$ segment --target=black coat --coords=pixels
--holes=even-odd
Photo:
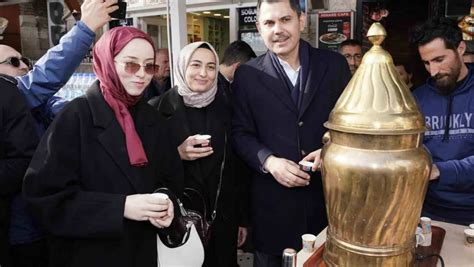
[[[10,77],[0,75],[0,265],[5,267],[10,266],[8,262],[8,253],[9,241],[8,234],[10,219],[10,200],[13,195],[20,192],[23,178],[26,170],[36,147],[38,139],[36,134],[34,120],[26,106],[25,102],[16,85],[16,81]]]
[[[263,172],[262,165],[267,157],[272,154],[298,163],[305,155],[322,147],[322,137],[326,130],[323,125],[350,77],[349,69],[345,60],[340,54],[325,50],[310,48],[310,65],[307,82],[303,92],[300,108],[295,105],[285,84],[275,70],[269,52],[250,61],[237,69],[232,87],[234,107],[232,131],[234,148],[244,161],[252,167],[253,172],[250,190],[251,222],[253,229],[253,239],[256,250],[269,254],[280,255],[284,248],[291,247],[297,249],[301,248],[301,235],[305,233],[318,234],[327,224],[320,172],[313,174],[309,187],[288,188],[281,185],[268,173]]]
[[[201,163],[212,166],[212,174],[219,173],[224,155],[224,147],[226,147],[226,155],[222,180],[221,192],[218,200],[217,215],[212,228],[212,238],[209,248],[206,252],[205,266],[236,266],[237,226],[245,224],[245,211],[241,212],[247,196],[245,189],[245,175],[241,175],[246,167],[241,165],[233,152],[230,142],[230,122],[231,108],[227,98],[228,88],[219,87],[214,101],[207,107],[206,128],[206,133],[212,136],[211,143],[214,153],[207,157],[193,161],[188,161],[183,163],[185,174],[184,179],[174,181],[180,195],[184,187],[193,187],[203,193],[208,205],[208,211],[213,209],[220,175],[203,176]],[[172,128],[171,130],[175,146],[179,146],[185,139],[197,133],[191,131],[188,122],[183,99],[177,92],[177,88],[172,88],[158,99],[154,99],[149,103],[157,108],[161,115],[168,118]]]
[[[159,96],[171,88],[171,80],[169,77],[165,80],[163,85],[161,85],[156,81],[153,78],[152,80],[147,88],[143,94],[143,98],[147,101],[157,96]]]
[[[146,167],[134,167],[130,165],[126,147],[124,134],[113,113],[100,92],[97,82],[87,92],[85,96],[75,99],[62,110],[44,135],[32,160],[24,181],[24,195],[35,216],[51,234],[51,266],[89,266],[157,267],[156,230],[148,221],[142,222],[133,221],[124,218],[124,203],[127,195],[153,192],[153,190],[182,175],[181,164],[176,148],[170,146],[162,117],[151,107],[142,101],[134,107],[135,128],[142,141],[149,163]]]

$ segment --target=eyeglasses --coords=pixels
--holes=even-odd
[[[137,63],[131,62],[126,62],[124,63],[115,61],[115,63],[117,63],[123,66],[125,71],[130,74],[134,74],[138,72],[139,71],[141,67],[143,67],[146,74],[153,75],[158,71],[159,67],[158,65],[149,63],[150,64],[141,65]]]
[[[362,54],[357,54],[353,55],[349,54],[344,54],[344,57],[348,60],[355,59],[353,60],[360,61],[362,58]]]
[[[31,63],[29,59],[24,57],[19,58],[17,57],[11,57],[1,62],[0,63],[1,64],[9,64],[17,68],[20,67],[21,63],[20,61],[21,61],[29,68],[31,67]]]

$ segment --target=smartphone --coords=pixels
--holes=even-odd
[[[127,3],[120,0],[119,0],[117,4],[115,4],[119,6],[119,9],[111,13],[110,14],[111,18],[115,19],[124,20],[126,17],[126,11]]]

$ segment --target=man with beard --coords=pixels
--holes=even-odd
[[[309,152],[322,147],[322,137],[326,130],[322,124],[327,121],[330,112],[350,78],[350,72],[346,61],[343,56],[335,52],[311,47],[308,43],[300,39],[300,33],[305,27],[305,14],[301,11],[298,0],[259,0],[257,4],[257,27],[268,49],[266,53],[240,66],[236,71],[232,87],[234,107],[232,125],[233,145],[240,157],[252,168],[250,192],[251,199],[250,212],[253,240],[255,251],[255,266],[281,266],[281,254],[285,247],[301,248],[301,234],[308,233],[317,234],[327,226],[326,214],[320,173],[306,173],[299,169],[298,162]]]
[[[454,22],[444,18],[431,19],[415,28],[410,41],[418,47],[419,54],[427,70],[431,76],[426,83],[414,91],[414,95],[425,118],[429,131],[425,132],[424,144],[432,154],[433,163],[429,186],[423,208],[423,215],[437,220],[466,225],[474,222],[474,79],[474,70],[466,66],[462,61],[466,46],[462,39],[461,31]]]

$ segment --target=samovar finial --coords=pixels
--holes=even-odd
[[[378,22],[372,24],[367,33],[367,36],[370,42],[374,45],[375,45],[379,46],[385,39],[387,35],[385,28]]]
[[[325,126],[330,129],[350,133],[387,135],[396,134],[419,133],[426,131],[424,118],[419,110],[413,97],[407,86],[400,77],[391,56],[381,45],[388,33],[380,23],[373,23],[366,35],[373,44],[372,48],[366,52],[360,65],[334,107]]]

